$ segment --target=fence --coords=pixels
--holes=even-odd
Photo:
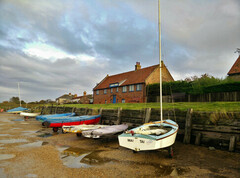
[[[240,92],[220,92],[218,93],[210,93],[194,95],[193,94],[177,93],[173,93],[173,95],[171,96],[163,96],[163,102],[172,102],[172,100],[175,102],[209,102],[222,101],[226,102],[231,101],[240,101]],[[148,98],[148,102],[159,102],[159,96],[149,96]]]

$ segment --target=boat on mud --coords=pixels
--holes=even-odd
[[[128,125],[126,124],[123,124],[119,125],[113,125],[97,129],[82,131],[82,135],[85,137],[90,138],[98,138],[111,136],[121,133],[127,129],[128,127]]]
[[[61,118],[69,117],[77,115],[74,113],[64,113],[62,114],[58,114],[44,115],[40,115],[36,117],[36,120],[43,122],[48,119]]]
[[[44,126],[48,128],[50,127],[54,129],[52,130],[57,133],[58,129],[63,127],[64,126],[79,125],[84,124],[88,125],[89,124],[95,124],[99,123],[101,116],[102,115],[84,115],[82,116],[61,117],[58,117],[46,119],[42,124]]]
[[[109,126],[110,125],[89,125],[83,124],[81,125],[77,125],[65,126],[65,124],[62,128],[63,132],[66,133],[76,133],[77,136],[81,136],[82,132],[83,131],[92,130],[102,128]]]
[[[132,129],[127,131],[124,133],[118,136],[120,146],[125,147],[134,151],[140,151],[153,150],[170,147],[170,146],[174,144],[176,137],[178,129],[178,126],[174,121],[170,120],[162,120],[164,121],[151,122]]]
[[[21,112],[20,115],[21,116],[25,117],[23,118],[35,117],[41,114],[39,113],[35,113],[25,112]]]
[[[158,20],[159,48],[159,76],[160,82],[159,80],[160,108],[160,121],[152,122],[144,124],[138,127],[132,129],[118,136],[119,144],[121,146],[132,150],[135,152],[139,151],[154,150],[164,148],[168,148],[170,157],[173,157],[173,153],[172,146],[175,142],[176,137],[179,125],[177,123],[171,120],[163,120],[162,89],[162,65],[161,42],[161,29],[160,6],[160,0],[158,0]]]
[[[14,114],[18,113],[21,113],[23,111],[30,110],[28,108],[18,107],[16,108],[14,108],[6,111],[9,113],[16,113]]]

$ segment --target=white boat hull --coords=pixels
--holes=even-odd
[[[118,136],[119,141],[119,145],[126,148],[136,151],[140,151],[155,150],[163,148],[169,147],[175,143],[175,139],[176,139],[177,132],[175,132],[175,133],[165,138],[163,138],[159,140],[155,140],[138,137],[131,136],[127,137]]]
[[[120,146],[136,151],[141,151],[154,150],[169,147],[174,144],[176,137],[178,129],[178,125],[174,122],[171,120],[165,120],[163,121],[151,122],[130,130],[118,136],[119,144]],[[156,131],[160,129],[161,131],[162,129],[167,131],[166,132],[158,133],[158,134],[154,132],[154,130]]]
[[[39,113],[32,113],[22,112],[21,111],[20,116],[29,117],[35,117],[41,114]]]

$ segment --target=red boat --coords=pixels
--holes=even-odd
[[[100,120],[101,116],[99,115],[91,115],[93,116],[87,115],[83,115],[85,116],[77,116],[61,118],[48,119],[44,121],[42,125],[48,128],[51,127],[52,127],[54,132],[57,132],[58,130],[59,127],[60,129],[63,125],[65,126],[76,125],[87,124],[85,125],[92,124],[97,124]]]

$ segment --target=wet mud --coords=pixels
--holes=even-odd
[[[168,158],[168,151],[164,150],[150,151],[134,153],[130,150],[123,148],[118,145],[117,137],[102,139],[89,139],[82,137],[77,137],[76,134],[62,134],[61,131],[54,133],[51,128],[43,128],[41,124],[33,118],[21,121],[21,116],[2,113],[0,115],[0,177],[67,177],[145,177],[240,177],[240,154],[217,150],[210,150],[206,147],[187,145],[177,142],[173,145],[174,151],[174,159]]]

